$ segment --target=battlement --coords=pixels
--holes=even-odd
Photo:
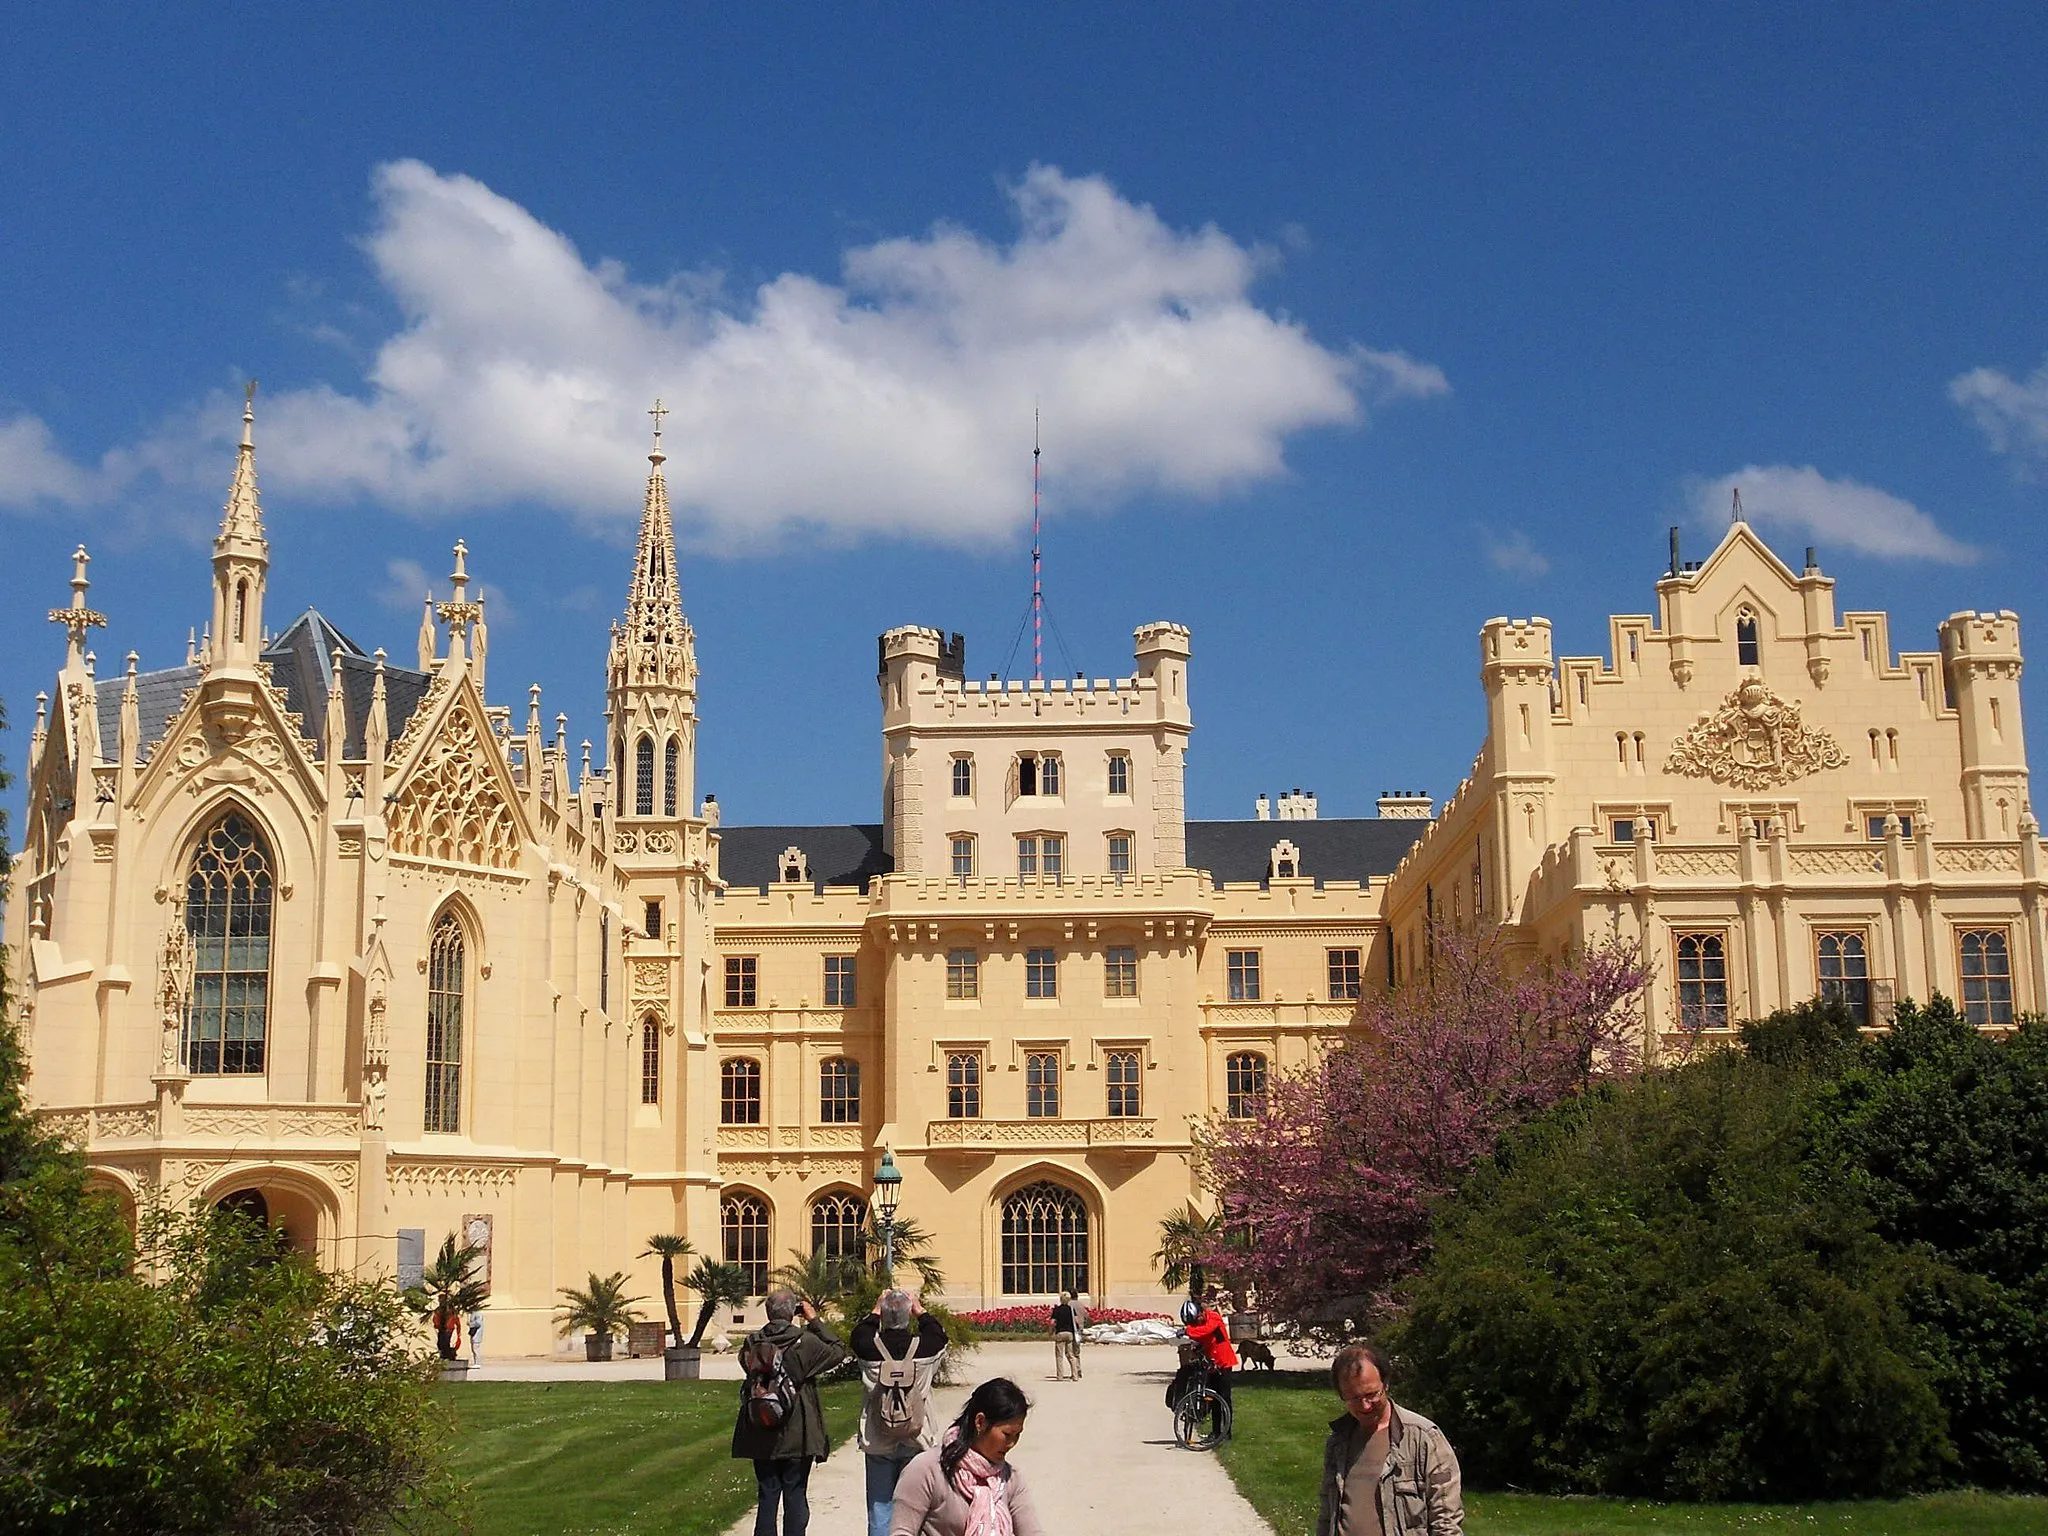
[[[1191,656],[1191,630],[1185,626],[1166,621],[1157,621],[1137,627],[1134,631],[1134,643],[1136,652],[1141,655],[1151,652],[1174,654],[1184,657]]]
[[[1540,616],[1527,619],[1493,618],[1483,626],[1481,634],[1482,665],[1489,669],[1495,666],[1514,666],[1537,662],[1547,665],[1552,660],[1551,621]]]
[[[900,626],[884,632],[878,639],[878,674],[886,674],[891,661],[921,659],[934,665],[940,678],[964,678],[965,656],[965,638],[957,631],[948,639],[942,631],[920,626]]]
[[[1940,627],[1943,656],[1950,660],[1966,662],[1977,659],[2016,660],[2020,654],[2018,615],[2010,610],[1994,612],[1963,611],[1951,615]]]

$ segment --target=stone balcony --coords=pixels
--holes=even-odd
[[[1150,1117],[1111,1117],[1080,1119],[1035,1117],[1020,1119],[947,1119],[928,1122],[926,1139],[929,1150],[975,1152],[1023,1148],[1079,1151],[1093,1149],[1151,1150],[1157,1143],[1157,1121]]]

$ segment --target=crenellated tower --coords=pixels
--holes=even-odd
[[[656,423],[637,551],[623,620],[613,625],[608,663],[607,702],[617,819],[623,825],[649,820],[672,822],[693,812],[697,674],[693,633],[683,611],[676,568],[674,533],[663,470],[660,421],[667,412],[658,400],[652,413]]]

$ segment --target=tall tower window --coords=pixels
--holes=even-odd
[[[194,973],[184,1032],[183,1054],[186,1070],[195,1074],[259,1074],[264,1071],[274,877],[269,852],[256,828],[239,812],[230,812],[213,827],[196,849],[187,882],[185,918],[194,953]]]
[[[635,752],[635,815],[650,816],[654,813],[655,774],[654,763],[654,743],[650,736],[642,736],[637,740]]]
[[[648,1105],[658,1105],[660,1101],[661,1067],[662,1050],[660,1020],[651,1013],[642,1020],[641,1084],[641,1103]]]
[[[451,1134],[460,1130],[460,1099],[466,948],[461,924],[453,913],[445,913],[436,921],[430,944],[426,1044],[425,1111],[424,1130]]]
[[[663,815],[671,818],[678,815],[679,743],[675,737],[669,737],[664,748]]]
[[[1111,1051],[1106,1056],[1107,1112],[1110,1118],[1130,1118],[1142,1114],[1139,1053],[1135,1051]]]
[[[1120,752],[1111,754],[1108,759],[1107,794],[1121,796],[1130,794],[1130,757]]]
[[[960,756],[952,759],[951,770],[951,793],[954,798],[968,799],[973,797],[973,759],[968,756]]]
[[[609,909],[601,909],[599,915],[599,1000],[601,1013],[609,1013],[610,969],[610,932]]]
[[[1758,625],[1755,615],[1746,609],[1738,614],[1736,622],[1736,635],[1738,651],[1738,664],[1744,666],[1758,666],[1760,662],[1760,651]]]

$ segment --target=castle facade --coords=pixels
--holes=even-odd
[[[721,827],[716,802],[696,798],[697,664],[681,593],[658,435],[625,609],[609,636],[604,766],[571,751],[565,720],[488,702],[488,623],[457,544],[451,599],[424,612],[411,667],[363,650],[312,609],[272,634],[250,411],[214,553],[210,621],[180,667],[99,676],[85,551],[75,557],[65,659],[30,740],[26,839],[5,916],[35,1102],[120,1197],[255,1208],[327,1264],[409,1276],[450,1231],[487,1248],[493,1351],[547,1352],[558,1288],[619,1268],[655,1290],[646,1236],[671,1230],[746,1268],[758,1292],[792,1256],[857,1246],[884,1150],[903,1173],[900,1213],[928,1231],[952,1302],[991,1305],[1072,1288],[1117,1304],[1156,1304],[1159,1218],[1194,1201],[1192,1120],[1247,1112],[1277,1074],[1345,1035],[1361,997],[1423,973],[1435,924],[1496,923],[1523,953],[1550,954],[1615,930],[1642,937],[1655,964],[1649,1047],[1825,991],[1881,1022],[1893,997],[1945,990],[1989,1028],[2047,1000],[2038,829],[2028,809],[2015,616],[1958,613],[1932,652],[1894,656],[1882,613],[1835,615],[1831,579],[1788,569],[1740,523],[1706,562],[1658,581],[1658,614],[1613,619],[1614,659],[1554,659],[1546,620],[1490,622],[1480,638],[1490,728],[1472,775],[1439,817],[1417,796],[1383,797],[1376,818],[1328,820],[1299,792],[1241,822],[1186,819],[1184,761],[1193,725],[1190,633],[1170,622],[1141,625],[1127,675],[1028,682],[968,679],[961,637],[911,626],[881,636],[878,824]]]

